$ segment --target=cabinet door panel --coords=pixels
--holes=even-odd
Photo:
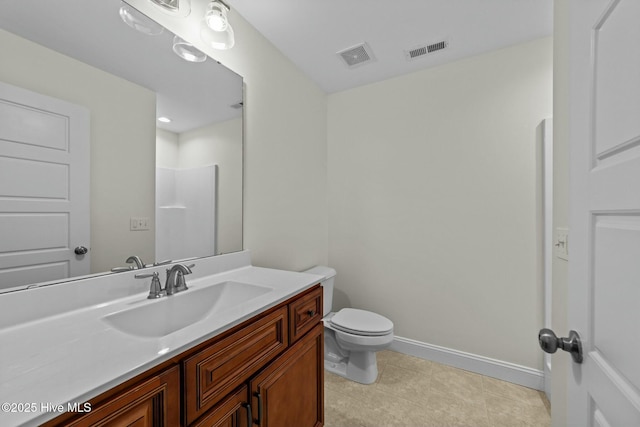
[[[184,362],[184,378],[186,401],[186,420],[189,425],[216,404],[279,354],[288,346],[288,336],[287,308],[283,307],[215,343]]]
[[[250,381],[254,422],[261,427],[317,427],[323,425],[324,402],[323,363],[323,326],[318,324],[286,352]]]
[[[116,396],[103,402],[94,405],[91,412],[79,418],[60,424],[64,426],[75,427],[120,427],[124,426],[139,427],[175,427],[180,425],[180,368],[176,366],[158,375],[152,377]]]

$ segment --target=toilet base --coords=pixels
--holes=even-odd
[[[325,370],[350,380],[363,384],[371,384],[375,382],[378,376],[378,372],[375,352],[371,351],[361,352],[357,352],[351,351],[347,361],[341,361],[337,362],[329,360],[324,361]]]

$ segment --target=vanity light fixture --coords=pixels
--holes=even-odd
[[[231,49],[235,43],[235,39],[233,30],[227,15],[230,9],[222,0],[214,0],[209,3],[201,25],[201,39],[213,48],[221,50]]]
[[[172,15],[181,17],[185,17],[189,15],[191,11],[191,0],[148,0],[153,4],[163,11]]]
[[[119,15],[124,22],[132,28],[146,35],[158,35],[164,32],[164,27],[140,12],[122,0],[119,11]]]
[[[193,46],[194,45],[188,42],[176,35],[173,40],[173,51],[180,57],[185,60],[189,62],[203,62],[207,59],[207,55]]]

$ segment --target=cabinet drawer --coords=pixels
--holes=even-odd
[[[288,340],[287,321],[287,308],[283,307],[216,342],[183,362],[184,370],[185,403],[186,407],[185,415],[187,424],[190,424],[251,376],[286,348]]]
[[[323,312],[322,297],[322,287],[319,286],[288,305],[289,306],[290,330],[289,329],[290,343],[294,342],[314,327],[317,323],[321,321]]]

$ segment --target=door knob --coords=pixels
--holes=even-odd
[[[74,253],[78,255],[83,255],[88,253],[88,249],[86,247],[82,246],[79,246],[74,249]]]
[[[538,335],[539,344],[543,351],[551,354],[556,352],[558,348],[559,348],[572,354],[573,361],[579,364],[583,361],[581,340],[577,331],[571,330],[568,337],[558,338],[554,332],[550,329],[544,328],[539,331],[539,337]]]

